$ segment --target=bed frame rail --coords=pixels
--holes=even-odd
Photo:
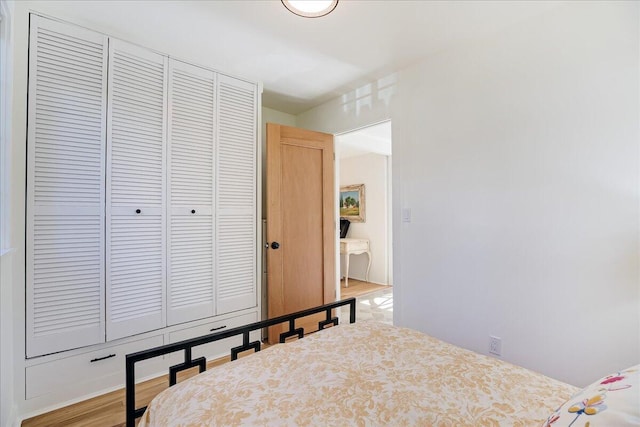
[[[136,418],[142,416],[147,407],[135,409],[135,364],[141,361],[161,356],[178,351],[184,351],[184,362],[170,367],[169,372],[169,386],[175,386],[178,372],[198,366],[200,373],[206,370],[206,358],[202,357],[192,360],[192,348],[205,344],[238,335],[243,335],[243,345],[230,349],[231,360],[236,360],[239,353],[252,349],[256,352],[262,350],[260,341],[250,342],[250,332],[287,322],[289,323],[289,330],[279,335],[279,342],[283,344],[288,337],[296,336],[301,339],[304,335],[304,328],[295,328],[295,320],[325,311],[326,319],[317,323],[320,330],[329,325],[338,325],[338,317],[332,315],[332,310],[339,307],[349,305],[350,313],[349,323],[354,323],[356,311],[355,297],[343,300],[271,319],[265,320],[219,332],[166,345],[126,355],[126,427],[134,427]]]

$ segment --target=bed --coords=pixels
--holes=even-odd
[[[240,425],[295,426],[303,425],[346,426],[418,425],[425,426],[540,426],[558,421],[549,414],[578,392],[578,388],[511,364],[448,344],[414,330],[372,322],[356,322],[329,328],[295,341],[271,347],[248,357],[217,367],[167,389],[154,398],[142,416],[139,426],[223,426]],[[297,334],[292,321],[288,336]],[[327,310],[327,323],[336,323]],[[351,318],[355,321],[355,306]]]

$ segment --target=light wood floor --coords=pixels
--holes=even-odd
[[[125,427],[125,393],[123,389],[106,394],[22,421],[22,427],[82,427],[86,426],[105,427]],[[164,376],[136,385],[136,403],[138,407],[146,405],[159,393],[168,387],[168,376]],[[357,297],[390,287],[354,279],[350,279],[348,288],[344,288],[344,281],[341,282],[341,298]],[[229,357],[208,362],[208,368],[229,362]],[[178,375],[179,381],[197,373],[196,368],[192,372],[186,371]],[[263,349],[269,346],[265,343]]]
[[[344,286],[344,280],[341,280],[341,299],[344,299],[352,297],[356,297],[378,291],[382,289],[390,288],[389,286],[377,284],[350,278],[349,281],[349,285],[346,289]]]

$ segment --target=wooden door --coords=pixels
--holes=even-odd
[[[334,206],[334,148],[332,135],[274,124],[267,124],[267,240],[271,246],[267,251],[267,284],[268,317],[271,318],[335,301],[335,236],[336,232]],[[269,329],[269,342],[278,342],[278,335],[285,330],[286,325],[279,325]],[[317,320],[313,319],[295,325],[305,327],[305,333],[317,329]]]

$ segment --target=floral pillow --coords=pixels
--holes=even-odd
[[[640,426],[640,364],[630,368],[605,377],[586,387],[567,401],[551,415],[543,425],[543,427],[611,427]]]

